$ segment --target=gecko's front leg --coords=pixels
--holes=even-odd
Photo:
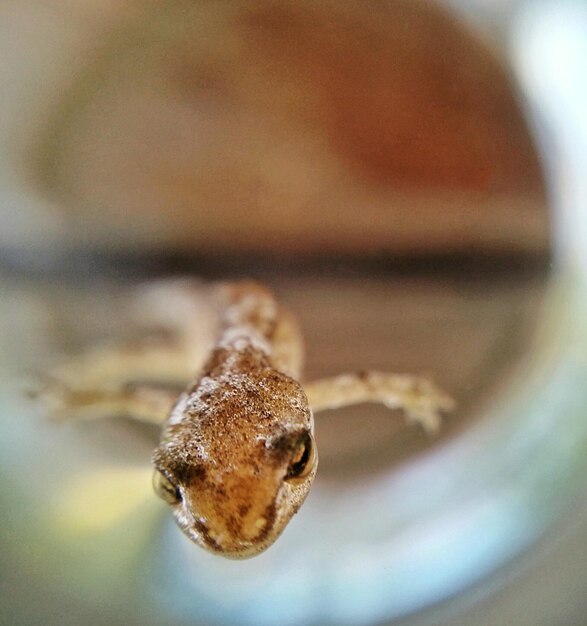
[[[310,405],[314,413],[325,410],[366,402],[381,403],[391,409],[402,409],[410,421],[420,423],[428,433],[437,433],[441,423],[441,413],[449,411],[454,408],[455,402],[426,378],[407,375],[401,375],[375,371],[369,371],[356,374],[348,374],[306,383],[304,387]]]
[[[169,415],[179,396],[178,392],[145,384],[129,384],[117,389],[77,389],[69,387],[61,381],[46,376],[45,386],[30,395],[34,397],[40,397],[47,408],[49,417],[57,421],[73,419],[81,421],[112,417],[125,417],[143,422],[161,425]]]

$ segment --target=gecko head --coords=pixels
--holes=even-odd
[[[176,464],[165,460],[167,451],[163,452],[160,447],[155,457],[154,486],[156,493],[169,504],[179,526],[190,539],[211,552],[230,558],[247,558],[262,552],[276,540],[291,518],[299,509],[309,491],[317,469],[317,456],[313,433],[308,429],[283,433],[271,440],[258,440],[249,459],[240,458],[238,462],[222,469],[199,462]]]
[[[186,404],[185,419],[172,427],[154,454],[154,485],[156,493],[170,505],[176,521],[185,534],[195,543],[216,554],[235,559],[251,557],[263,551],[277,539],[293,515],[298,511],[310,489],[317,469],[317,455],[313,432],[313,419],[304,394],[297,382],[287,379],[288,394],[276,396],[280,399],[269,403],[249,395],[245,403],[210,403],[204,408],[197,398]],[[209,415],[212,404],[216,415]]]

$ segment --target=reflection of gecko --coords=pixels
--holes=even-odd
[[[313,412],[363,402],[381,402],[391,408],[403,408],[411,419],[422,424],[427,431],[437,431],[440,411],[451,409],[453,401],[423,378],[374,372],[340,376],[299,385],[303,346],[296,322],[266,288],[252,282],[219,283],[208,286],[183,280],[158,283],[140,292],[133,301],[140,317],[168,326],[177,333],[173,342],[97,350],[56,370],[42,397],[52,403],[54,416],[81,418],[122,415],[163,425],[161,441],[153,456],[155,492],[170,505],[177,523],[190,539],[212,552],[231,558],[248,558],[266,549],[278,536],[305,499],[315,475],[318,461],[313,431]],[[184,382],[196,376],[180,396],[156,382]]]

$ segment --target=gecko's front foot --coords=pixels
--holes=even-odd
[[[387,398],[383,395],[383,403],[389,408],[399,408],[404,409],[408,422],[420,424],[428,434],[435,434],[439,432],[441,426],[443,413],[447,413],[454,409],[456,404],[454,400],[427,378],[405,376],[405,389],[404,393],[398,393],[397,382]],[[386,385],[381,381],[382,387]]]

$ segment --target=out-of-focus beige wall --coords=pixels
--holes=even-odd
[[[54,3],[47,7],[13,8],[13,16],[24,11],[37,30],[34,48],[54,57],[48,69],[52,87],[45,85],[29,119],[15,114],[14,123],[27,126],[19,137],[19,174],[39,196],[48,200],[66,245],[125,250],[140,248],[194,252],[378,253],[409,254],[471,250],[542,252],[547,248],[547,223],[539,165],[506,74],[489,48],[435,3],[400,1],[373,5],[352,1],[260,1],[253,3],[184,2]],[[8,71],[19,81],[18,59]],[[60,41],[68,54],[59,54]]]

